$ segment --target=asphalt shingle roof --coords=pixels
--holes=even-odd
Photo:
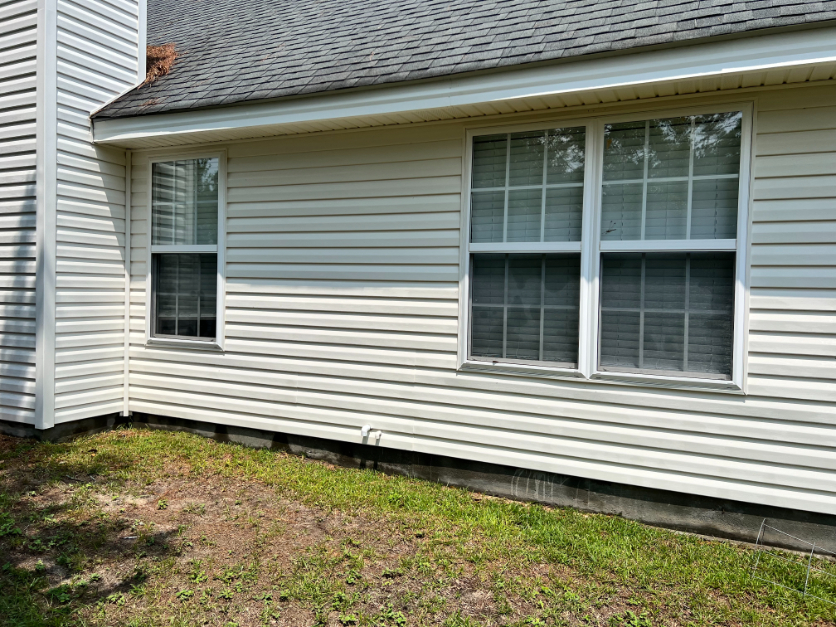
[[[97,113],[96,118],[122,117],[216,106],[433,77],[627,49],[782,26],[798,25],[836,19],[836,0],[302,0],[148,0],[148,44],[176,43],[179,56],[170,74],[127,93]]]

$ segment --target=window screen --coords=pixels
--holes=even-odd
[[[656,373],[672,372],[701,377],[731,378],[732,364],[735,253],[605,253],[602,257],[600,311],[600,369]]]
[[[218,215],[219,202],[218,158],[195,159],[152,163],[152,206],[151,275],[153,308],[152,333],[153,337],[165,337],[212,340],[217,336]]]
[[[182,254],[159,254],[154,256],[155,310],[155,334],[161,336],[176,336],[211,339],[215,339],[216,333],[217,254],[194,254],[184,253]]]
[[[576,367],[578,358],[580,256],[576,254],[476,254],[472,256],[471,356],[478,359],[497,359],[527,362],[555,362],[567,367]]]

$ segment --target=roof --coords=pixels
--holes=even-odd
[[[148,0],[148,44],[175,43],[179,56],[170,74],[124,94],[98,112],[95,118],[115,118],[212,107],[457,74],[693,40],[722,35],[735,35],[768,28],[801,25],[836,19],[836,0],[249,0]]]

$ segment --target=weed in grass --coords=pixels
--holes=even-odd
[[[446,619],[443,624],[443,627],[480,627],[478,622],[469,617],[465,616],[459,611],[457,611]]]
[[[609,625],[612,627],[653,627],[651,620],[647,613],[643,612],[639,615],[629,609],[622,614],[611,616],[609,620]]]

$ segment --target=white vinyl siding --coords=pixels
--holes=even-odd
[[[829,86],[760,93],[757,99],[755,132],[748,395],[514,375],[495,371],[457,370],[464,124],[451,124],[281,138],[229,145],[226,261],[225,353],[145,346],[147,166],[133,168],[130,406],[133,411],[359,442],[362,424],[384,431],[379,445],[625,483],[836,514],[836,427],[833,419],[836,385],[831,359],[836,346],[836,211],[834,157],[836,117],[831,115],[836,88]],[[795,159],[812,156],[810,168],[796,165]],[[818,246],[816,256],[806,254],[808,245]],[[530,122],[552,122],[542,115]]]
[[[144,51],[139,61],[139,6],[137,0],[57,0],[57,213],[56,256],[55,423],[118,412],[122,410],[124,355],[125,150],[93,146],[89,114],[136,83],[138,61],[144,64]]]
[[[34,0],[18,0],[0,5],[0,55],[3,61],[0,71],[0,420],[33,424],[35,403],[36,215],[36,107],[37,5]]]

